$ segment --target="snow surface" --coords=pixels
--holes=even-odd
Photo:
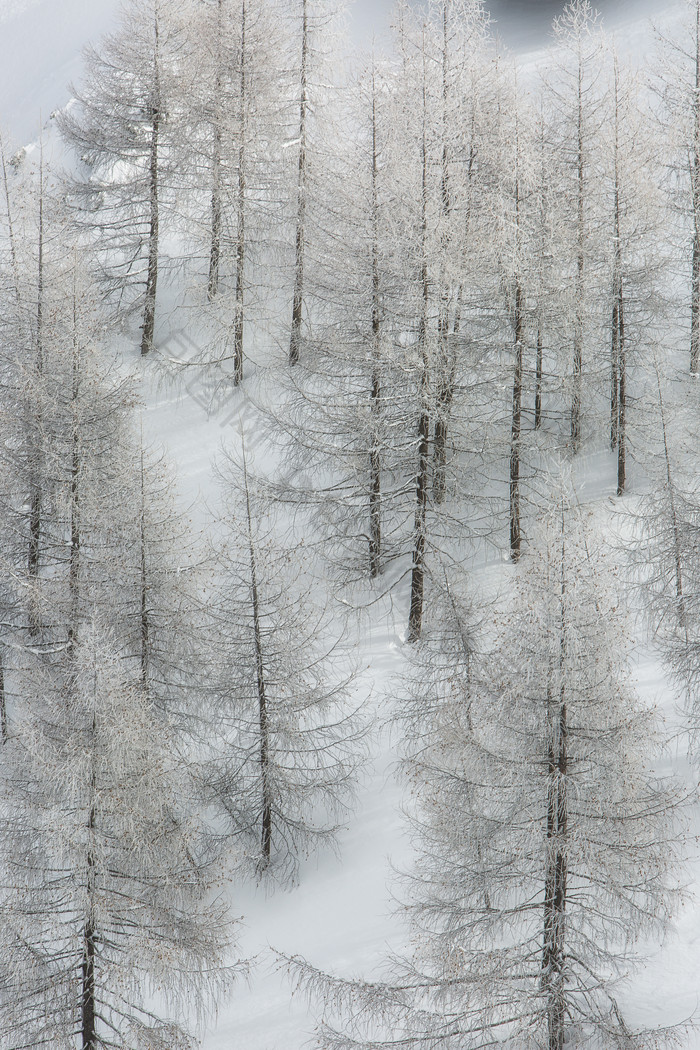
[[[377,973],[387,949],[400,947],[404,932],[392,898],[393,870],[410,867],[410,848],[401,814],[402,787],[394,772],[394,745],[387,733],[376,733],[372,759],[359,790],[354,817],[339,839],[339,855],[328,852],[302,865],[297,887],[270,893],[252,884],[231,887],[232,912],[243,917],[239,947],[243,957],[260,957],[248,986],[240,985],[203,1037],[202,1050],[298,1050],[309,1041],[314,1017],[301,997],[294,997],[287,979],[273,970],[269,945],[284,953],[304,955],[312,964],[338,974],[371,976]],[[66,104],[70,96],[68,82],[80,76],[80,49],[111,27],[118,0],[0,0],[0,126],[15,146],[32,141],[51,111]],[[164,447],[177,470],[182,496],[196,530],[205,518],[207,500],[213,497],[211,462],[223,439],[236,440],[236,415],[209,414],[194,395],[158,387],[144,375],[144,430]],[[700,1012],[700,850],[696,838],[688,847],[696,859],[688,866],[689,896],[665,945],[649,945],[648,963],[630,984],[625,1004],[632,1022],[670,1024]],[[371,624],[365,624],[359,660],[366,669],[358,681],[358,695],[371,694],[367,703],[385,711],[393,674],[401,667],[401,605],[397,600],[394,610],[381,604]],[[612,510],[613,476],[611,458],[601,455],[584,458],[577,468],[581,499],[596,502],[605,516]],[[652,653],[640,653],[636,670],[640,693],[647,700],[657,699],[672,723],[674,698],[665,687],[663,673]],[[627,40],[640,49],[649,32],[636,25]],[[684,1049],[700,1050],[700,1031],[683,1038]],[[666,764],[684,767],[681,743],[676,754]]]

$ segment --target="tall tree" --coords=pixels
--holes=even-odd
[[[565,1046],[653,1046],[657,1034],[633,1029],[616,998],[616,978],[630,971],[632,944],[649,930],[662,928],[674,904],[673,859],[679,849],[672,826],[677,792],[653,774],[654,715],[638,703],[631,689],[617,589],[610,585],[602,559],[570,511],[559,507],[544,523],[538,541],[520,561],[513,604],[501,621],[493,653],[481,657],[474,642],[474,619],[459,601],[448,600],[433,631],[415,651],[409,769],[418,803],[414,824],[419,848],[416,869],[408,881],[412,944],[385,982],[336,981],[301,965],[302,977],[328,997],[318,1041],[323,1048],[390,1047],[398,1031],[406,1047],[476,1048],[537,1046],[560,1050]]]
[[[177,0],[149,0],[144,4],[133,0],[124,10],[121,28],[105,38],[100,49],[87,49],[85,79],[71,106],[59,115],[59,128],[84,165],[82,173],[70,183],[78,224],[90,229],[106,291],[118,309],[139,307],[142,312],[141,355],[149,353],[154,343],[163,208],[168,202],[169,173],[168,121],[175,120],[175,102],[172,89],[175,55],[182,40],[182,27],[177,18]]]
[[[4,757],[2,777],[3,813],[0,832],[4,845],[0,879],[0,906],[3,916],[2,1046],[10,1048],[50,1045],[96,1050],[104,1047],[191,1046],[192,1027],[206,1016],[207,1006],[227,986],[233,971],[225,963],[230,927],[223,902],[212,898],[219,872],[199,849],[196,824],[186,813],[186,787],[170,749],[171,737],[163,720],[154,718],[148,699],[125,681],[117,652],[109,643],[109,633],[95,625],[85,631],[72,652],[33,659],[22,676],[23,707]],[[162,1006],[154,1007],[154,992]]]
[[[567,276],[570,316],[561,319],[571,347],[570,414],[570,441],[572,452],[579,452],[582,436],[582,400],[584,388],[585,352],[595,274],[599,261],[599,248],[595,245],[596,212],[601,208],[594,175],[595,145],[602,121],[601,98],[602,39],[597,18],[587,0],[574,0],[554,22],[555,38],[558,45],[552,65],[546,74],[548,81],[546,92],[551,111],[555,140],[555,169],[561,185],[559,219],[561,263]]]

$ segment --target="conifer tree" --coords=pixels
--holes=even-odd
[[[303,980],[327,999],[317,1044],[325,1048],[388,1048],[397,1037],[408,1047],[476,1048],[654,1046],[660,1033],[637,1030],[625,1016],[615,985],[630,970],[633,943],[651,930],[661,932],[677,898],[673,866],[679,847],[672,818],[680,795],[654,775],[650,743],[656,739],[653,712],[640,706],[631,689],[621,608],[608,568],[573,512],[562,506],[545,520],[538,541],[520,560],[512,605],[500,620],[491,654],[475,641],[474,614],[448,591],[435,626],[414,650],[415,670],[407,689],[412,717],[408,767],[417,801],[414,822],[419,857],[406,885],[413,943],[407,953],[394,962],[387,982],[340,981],[298,964]]]
[[[302,547],[280,548],[256,508],[244,458],[240,475],[232,461],[223,469],[230,489],[227,519],[234,526],[225,547],[216,552],[216,569],[222,580],[211,603],[213,664],[211,678],[217,709],[218,743],[204,773],[215,801],[230,818],[232,832],[253,842],[249,853],[259,870],[283,878],[293,877],[304,852],[318,841],[332,840],[340,817],[346,816],[363,747],[361,725],[351,705],[348,670],[335,666],[333,649],[325,652],[322,638],[328,625],[301,584]]]

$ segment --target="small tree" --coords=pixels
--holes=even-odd
[[[235,523],[229,541],[216,552],[216,570],[220,578],[211,606],[213,667],[212,680],[218,711],[220,742],[205,774],[213,794],[231,819],[234,834],[242,832],[254,841],[253,855],[260,871],[277,868],[282,877],[295,874],[301,852],[316,841],[333,838],[338,818],[346,814],[362,749],[362,734],[357,714],[350,706],[349,675],[334,664],[334,646],[324,643],[330,626],[324,613],[317,611],[309,594],[299,589],[302,547],[279,548],[256,515],[244,458],[241,474],[230,460],[224,468],[224,479],[236,495],[229,497],[227,520]]]

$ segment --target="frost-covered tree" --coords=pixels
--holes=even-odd
[[[288,60],[281,32],[281,11],[273,4],[256,0],[220,0],[194,4],[187,28],[189,44],[181,80],[180,101],[187,133],[175,147],[183,169],[184,219],[190,241],[193,224],[197,246],[206,248],[207,292],[215,318],[216,339],[206,355],[230,363],[228,370],[235,385],[243,378],[244,336],[251,309],[256,317],[267,297],[258,287],[270,278],[257,267],[269,268],[281,235],[283,203],[280,199],[282,147],[289,135]],[[272,314],[265,302],[262,318],[267,322]]]
[[[589,339],[600,250],[595,238],[600,210],[600,183],[596,170],[597,139],[604,117],[601,108],[602,37],[598,17],[587,0],[573,0],[554,23],[556,47],[552,61],[547,69],[545,90],[552,134],[552,164],[557,182],[557,216],[559,272],[566,277],[567,296],[562,297],[558,322],[560,337],[571,349],[570,382],[570,441],[573,453],[579,451],[582,435],[582,402],[585,374],[589,369],[585,354]]]
[[[673,245],[678,249],[678,257],[685,264],[679,274],[687,290],[684,299],[689,312],[689,365],[691,373],[696,373],[700,367],[700,1],[689,0],[681,32],[660,36],[656,84],[659,123],[658,134],[660,145],[659,167],[665,174],[664,184],[668,192],[671,205],[668,224]]]
[[[226,542],[215,554],[215,569],[220,581],[210,602],[211,630],[209,678],[216,708],[217,742],[203,774],[213,798],[229,817],[233,835],[243,834],[253,844],[249,851],[259,870],[285,877],[293,876],[303,853],[317,842],[332,839],[340,819],[347,814],[363,748],[361,723],[352,702],[347,658],[339,644],[328,641],[329,618],[316,607],[303,576],[304,558],[302,546],[281,546],[256,509],[244,460],[240,470],[230,461],[224,468],[224,478],[229,487]]]
[[[133,0],[124,10],[120,28],[103,40],[100,48],[87,49],[85,77],[70,106],[58,116],[61,132],[77,154],[80,164],[78,176],[70,180],[69,191],[76,205],[76,222],[85,229],[89,244],[93,245],[107,294],[119,310],[139,308],[142,312],[141,354],[153,348],[159,271],[162,219],[171,186],[169,128],[177,116],[174,82],[179,50],[183,45],[183,29],[178,17],[179,0]]]
[[[499,619],[490,654],[479,654],[473,616],[448,590],[438,620],[414,651],[415,671],[402,690],[410,696],[409,768],[415,797],[416,868],[407,881],[407,906],[412,936],[410,951],[395,962],[386,982],[337,982],[301,965],[302,976],[328,998],[318,1044],[326,1048],[390,1047],[399,1039],[407,1047],[480,1048],[653,1046],[659,1034],[636,1030],[618,1002],[617,980],[630,972],[634,942],[650,931],[661,932],[675,902],[674,856],[678,851],[673,816],[677,793],[653,774],[655,716],[635,699],[626,662],[627,641],[614,574],[572,513],[561,509],[543,522],[538,542],[520,560],[511,606]]]
[[[225,964],[231,929],[223,901],[217,895],[218,869],[202,850],[196,820],[189,813],[188,789],[172,746],[172,732],[143,692],[125,679],[121,660],[106,631],[94,623],[71,651],[29,658],[21,673],[22,701],[11,739],[5,745],[0,779],[2,860],[0,864],[0,900],[2,953],[0,995],[1,1045],[9,1049],[45,1046],[88,1049],[193,1046],[194,1029],[229,982],[233,971]]]

